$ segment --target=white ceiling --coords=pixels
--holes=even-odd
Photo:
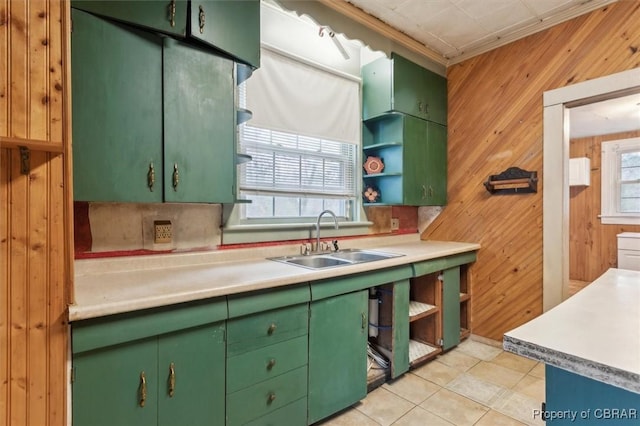
[[[617,133],[638,130],[640,130],[640,93],[631,95],[594,103],[569,109],[570,135],[571,138],[576,138]]]
[[[442,56],[442,63],[450,65],[510,42],[611,3],[616,0],[345,0],[350,3],[418,41]]]
[[[612,3],[617,0],[345,0],[421,43],[441,57],[440,63],[449,66],[578,16]],[[640,94],[624,97],[577,107],[570,109],[570,136],[574,138],[616,133],[640,129]]]

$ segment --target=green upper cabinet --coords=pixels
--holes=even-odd
[[[260,0],[191,0],[190,35],[236,58],[240,61],[258,68],[260,64]]]
[[[73,27],[72,38],[72,108],[74,200],[91,201],[118,201],[159,202],[163,200],[162,185],[158,178],[162,173],[163,110],[162,105],[162,39],[155,35],[108,22],[78,10],[72,10]],[[149,184],[155,174],[156,182],[150,191]]]
[[[78,9],[90,12],[97,15],[115,19],[124,22],[138,25],[144,28],[178,36],[186,36],[187,32],[188,0],[71,0],[72,7]]]
[[[200,49],[166,37],[164,43],[163,75],[164,79],[164,177],[165,201],[178,202],[208,202],[233,203],[235,199],[235,120],[233,62]]]
[[[136,29],[104,20],[78,10],[73,10],[74,29],[72,33],[73,150],[74,164],[74,199],[86,201],[147,202],[200,202],[225,203],[235,201],[235,111],[232,61],[170,38],[162,38]]]
[[[368,156],[381,158],[385,166],[380,173],[362,175],[365,189],[372,187],[376,189],[380,196],[375,202],[364,201],[368,205],[382,204],[423,206],[428,205],[445,205],[447,198],[447,130],[445,126],[399,113],[387,113],[363,122],[363,157],[366,161]]]
[[[363,91],[363,119],[367,120],[385,113],[394,111],[403,113],[445,125],[447,124],[447,87],[445,78],[426,69],[408,60],[392,52],[391,59],[384,57],[376,60],[362,67]]]
[[[255,68],[260,66],[260,0],[201,0],[197,1],[179,0],[135,0],[131,1],[93,0],[72,0],[72,7],[124,22],[186,39],[194,39],[204,43],[230,56],[236,60],[250,65]]]

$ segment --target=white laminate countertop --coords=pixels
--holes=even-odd
[[[477,250],[481,245],[474,243],[431,241],[421,241],[413,236],[409,238],[389,238],[360,243],[359,248],[395,253],[403,256],[377,261],[321,270],[313,270],[273,261],[265,258],[293,253],[283,253],[276,248],[244,250],[245,260],[237,260],[238,250],[227,250],[220,253],[190,253],[123,258],[78,260],[75,264],[76,270],[74,286],[75,294],[75,303],[69,306],[69,320],[73,321],[161,306],[323,279],[358,273]]]
[[[620,269],[609,269],[595,281],[576,294],[540,316],[517,328],[504,334],[504,349],[575,373],[640,394],[640,272]]]

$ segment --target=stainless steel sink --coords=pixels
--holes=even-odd
[[[375,261],[398,257],[404,255],[394,253],[382,252],[371,250],[347,249],[329,253],[321,253],[308,255],[292,256],[288,256],[269,258],[271,260],[303,267],[311,269],[321,269],[330,268]]]

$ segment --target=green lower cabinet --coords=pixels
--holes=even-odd
[[[227,426],[243,425],[250,421],[254,421],[279,409],[287,406],[291,403],[305,397],[307,390],[307,365],[301,367],[231,394],[227,395],[227,408],[228,412],[227,421]],[[297,419],[290,418],[287,424],[293,426],[303,424],[305,419],[302,417]]]
[[[164,335],[88,351],[73,356],[73,426],[118,426],[225,425],[225,361],[224,322],[222,322]]]
[[[442,298],[442,336],[443,342],[442,349],[447,350],[459,344],[460,342],[460,266],[443,270]]]
[[[368,326],[368,289],[312,302],[310,306],[309,341],[309,366],[308,421],[310,425],[353,404],[365,397],[367,393],[367,348]]]
[[[149,426],[158,424],[157,389],[158,385],[157,372],[158,368],[157,349],[157,339],[153,338],[105,348],[73,356],[73,426]],[[142,396],[146,385],[146,399]]]
[[[162,336],[159,340],[158,361],[158,426],[193,425],[225,425],[225,393],[224,389],[225,379],[225,328],[223,323]]]

